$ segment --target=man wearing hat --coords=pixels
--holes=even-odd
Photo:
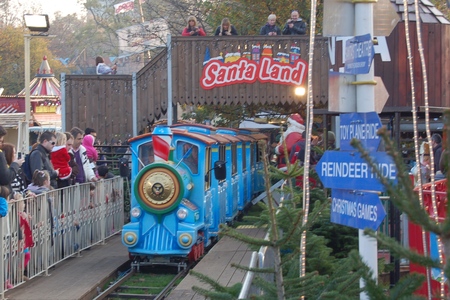
[[[286,145],[287,152],[289,156],[293,146],[300,141],[304,139],[302,134],[305,130],[304,121],[302,117],[297,113],[290,115],[287,121],[288,126],[286,131],[282,134],[279,144],[275,147],[275,152],[279,157],[278,163],[278,167],[283,167],[286,163],[284,159],[283,159],[285,151],[285,145]]]

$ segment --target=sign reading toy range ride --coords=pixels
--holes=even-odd
[[[341,122],[340,129],[340,149],[343,151],[349,151],[356,150],[350,144],[351,140],[354,138],[359,140],[364,148],[369,151],[377,151],[379,145],[381,141],[380,137],[377,134],[378,129],[382,127],[381,121],[377,113],[373,112],[366,113],[357,113],[341,114],[340,118]]]

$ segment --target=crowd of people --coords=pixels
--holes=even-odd
[[[301,18],[298,10],[292,10],[289,18],[282,29],[276,25],[277,16],[271,13],[268,17],[267,23],[260,28],[260,35],[276,36],[283,35],[305,35],[307,26],[305,21]],[[187,21],[187,25],[182,32],[182,36],[206,36],[206,33],[202,26],[199,25],[196,17],[190,16]],[[215,36],[227,36],[238,35],[238,32],[234,26],[230,22],[229,18],[224,18],[221,23],[217,28],[214,33]]]
[[[3,142],[7,131],[0,125],[0,217],[7,217],[9,203],[27,198],[33,199],[37,195],[48,192],[53,189],[62,188],[72,185],[93,182],[114,177],[105,164],[97,167],[98,151],[93,147],[96,136],[95,129],[88,128],[84,131],[77,127],[72,128],[69,132],[55,132],[45,131],[39,137],[37,143],[32,146],[32,150],[26,158],[19,158],[14,144]],[[26,202],[22,201],[17,213],[20,224],[19,238],[24,256],[24,270],[29,262],[29,248],[33,247],[33,239],[30,228]],[[5,288],[9,289],[13,287],[7,278],[5,282]],[[50,201],[48,208],[52,214]]]

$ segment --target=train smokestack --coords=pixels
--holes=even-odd
[[[155,161],[162,160],[167,161],[169,157],[170,150],[172,139],[172,133],[170,127],[166,126],[158,126],[154,129],[153,134],[153,142]]]

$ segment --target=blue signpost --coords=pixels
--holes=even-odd
[[[360,140],[364,148],[369,151],[376,152],[381,141],[380,137],[377,134],[378,129],[382,127],[381,120],[376,112],[370,112],[366,113],[358,113],[340,114],[340,149],[343,151],[349,151],[356,150],[349,144],[353,138]]]
[[[345,60],[345,67],[344,72],[350,74],[365,74],[369,73],[369,72],[374,55],[374,48],[371,36],[370,34],[364,34],[366,35],[356,36],[353,38],[346,41]]]
[[[354,191],[337,189],[333,189],[331,194],[332,198],[331,211],[331,222],[362,230],[368,228],[375,230],[380,226],[386,215],[384,208],[379,198],[378,194],[374,193]]]
[[[385,189],[376,175],[370,167],[367,161],[362,158],[358,152],[350,152],[326,151],[316,166],[316,171],[325,188],[375,191],[384,191]],[[383,176],[395,182],[397,175],[396,165],[390,156],[383,152],[373,152],[370,156],[376,163]]]

